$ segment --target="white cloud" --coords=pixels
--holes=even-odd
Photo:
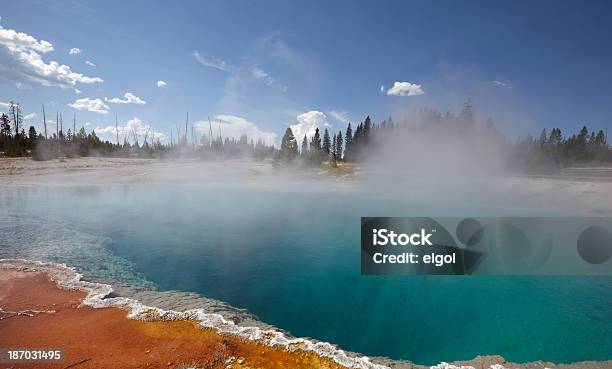
[[[92,67],[96,67],[96,64],[88,60],[86,60],[85,63],[86,64]]]
[[[123,143],[125,138],[130,142],[134,143],[134,133],[137,137],[140,144],[143,144],[145,136],[147,136],[147,142],[156,141],[165,141],[166,135],[160,132],[154,131],[150,125],[143,122],[137,117],[130,119],[125,126],[118,126],[116,129],[114,124],[103,127],[97,126],[94,130],[96,134],[103,139],[112,142],[116,142],[117,132],[119,133],[119,137],[120,143]]]
[[[197,61],[203,65],[230,73],[235,84],[239,84],[239,81],[243,78],[251,78],[258,81],[263,81],[267,86],[276,88],[283,92],[287,92],[287,86],[277,83],[275,79],[268,73],[262,69],[257,67],[252,67],[245,65],[236,66],[229,64],[222,60],[213,56],[209,56],[201,55],[198,51],[194,51],[193,56]]]
[[[76,88],[74,90],[75,94],[81,94],[82,92],[82,91]]]
[[[421,85],[415,84],[408,82],[394,82],[394,85],[387,91],[387,95],[394,96],[412,96],[423,95],[424,91],[422,90]]]
[[[82,110],[104,114],[108,113],[109,108],[102,100],[98,98],[94,99],[86,98],[81,99],[77,99],[74,103],[67,105],[74,108],[78,110]]]
[[[19,82],[15,82],[15,87],[20,90],[31,90],[32,88],[31,86],[25,83]]]
[[[254,78],[259,79],[267,78],[268,76],[269,75],[262,70],[256,67],[252,69],[252,74]]]
[[[22,117],[22,119],[27,121],[28,120],[35,118],[37,116],[36,113],[31,113]],[[9,106],[10,108],[10,103],[8,103],[0,102],[0,109],[4,109],[8,110]]]
[[[263,80],[268,86],[272,86],[275,82],[274,78],[264,71],[261,69],[256,67],[252,69],[252,77],[258,80]]]
[[[298,122],[297,124],[290,125],[291,130],[299,143],[303,138],[305,134],[309,139],[315,134],[316,128],[320,129],[320,134],[323,135],[323,129],[330,126],[327,121],[327,116],[322,112],[314,110],[300,114],[296,118]]]
[[[238,139],[242,135],[246,134],[249,140],[261,140],[268,145],[274,144],[277,138],[277,134],[273,132],[266,132],[257,127],[255,123],[251,122],[244,118],[232,115],[217,115],[211,122],[213,133],[213,139],[219,136],[219,128],[221,134],[224,139],[227,137]],[[209,136],[209,121],[199,121],[193,124],[199,136],[203,134]]]
[[[232,73],[235,69],[234,67],[228,64],[224,61],[220,59],[213,56],[209,56],[201,55],[198,51],[194,51],[193,56],[198,62],[205,66]]]
[[[25,80],[37,82],[45,86],[73,87],[78,83],[90,84],[103,82],[103,79],[96,77],[90,77],[79,73],[73,72],[69,66],[61,64],[55,61],[45,63],[41,55],[53,51],[53,45],[47,41],[43,40],[39,40],[27,34],[10,29],[0,27],[0,76],[10,79],[16,82],[21,82]]]
[[[385,87],[384,89],[384,85],[381,84],[380,88],[380,92],[383,93],[384,93]]]
[[[329,112],[329,115],[333,117],[335,119],[341,122],[346,124],[349,123],[350,120],[348,116],[348,112],[344,111],[339,111],[333,110]]]
[[[123,100],[119,98],[114,98],[110,99],[105,97],[105,101],[108,102],[116,104],[132,104],[143,105],[147,102],[143,100],[137,96],[130,92],[126,92],[124,96],[125,99]]]
[[[271,75],[260,68],[254,67],[251,71],[251,77],[256,80],[264,82],[267,86],[275,88],[283,92],[287,92],[287,86],[277,83],[275,79]]]
[[[81,52],[83,51],[79,48],[71,48],[69,51],[69,55],[75,55],[83,53]]]
[[[509,83],[501,81],[495,80],[493,80],[492,83],[497,86],[507,88],[512,88],[512,87]]]
[[[146,135],[148,143],[152,137],[156,142],[158,140],[163,141],[166,136],[162,133],[153,131],[151,126],[142,122],[139,118],[135,117],[130,119],[125,126],[117,126],[111,125],[104,127],[97,126],[93,129],[100,138],[114,142],[115,142],[117,137],[117,131],[119,134],[121,144],[126,138],[130,142],[134,142],[134,133],[139,140],[139,143],[142,144]],[[87,125],[90,125],[89,121]]]
[[[162,80],[158,80],[156,83],[156,85],[158,88],[162,88],[166,87],[167,83],[166,82]]]

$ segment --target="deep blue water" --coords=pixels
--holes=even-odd
[[[499,354],[512,361],[521,362],[536,360],[559,362],[612,359],[612,277],[477,277],[409,276],[377,277],[360,275],[359,225],[361,216],[399,216],[416,214],[420,210],[405,204],[360,193],[274,191],[185,186],[140,185],[102,187],[0,188],[0,219],[3,255],[16,255],[67,262],[96,276],[104,275],[132,283],[154,283],[159,289],[192,291],[247,309],[264,321],[289,331],[295,336],[310,337],[337,344],[342,348],[372,356],[385,356],[426,364],[472,358],[477,355]]]

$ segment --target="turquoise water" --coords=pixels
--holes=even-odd
[[[470,277],[416,276],[376,277],[360,275],[359,225],[361,216],[399,216],[416,214],[419,210],[406,204],[353,192],[291,191],[183,186],[142,185],[138,186],[26,188],[0,188],[0,256],[19,256],[65,262],[79,268],[89,277],[200,293],[250,311],[264,321],[289,331],[295,336],[310,337],[338,344],[341,348],[373,356],[385,356],[426,364],[472,358],[477,355],[498,354],[517,362],[540,360],[559,362],[612,359],[612,277]]]

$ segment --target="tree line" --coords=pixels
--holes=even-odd
[[[590,133],[586,126],[576,133],[565,137],[560,128],[554,128],[548,133],[544,128],[538,140],[530,134],[511,143],[499,132],[491,118],[480,124],[476,121],[472,100],[468,98],[459,114],[450,112],[443,113],[436,109],[423,109],[417,121],[394,122],[392,118],[385,119],[380,124],[373,123],[369,116],[355,127],[348,123],[344,132],[339,131],[331,136],[327,128],[323,129],[323,138],[318,127],[310,140],[304,134],[300,145],[289,126],[283,136],[277,159],[287,163],[295,162],[317,166],[326,161],[335,166],[339,162],[359,162],[369,157],[372,151],[388,145],[402,145],[411,142],[408,138],[421,138],[432,143],[441,142],[450,142],[454,149],[459,145],[473,148],[473,152],[491,153],[493,148],[504,157],[503,163],[508,169],[520,172],[553,172],[561,168],[576,165],[612,165],[612,150],[607,141],[607,134],[602,130]],[[390,149],[388,155],[394,155]]]
[[[287,128],[282,138],[280,149],[276,159],[286,162],[291,162],[298,160],[302,163],[317,166],[324,162],[328,161],[332,165],[336,165],[338,161],[352,162],[358,161],[362,153],[368,146],[370,141],[376,130],[387,128],[390,126],[385,119],[380,125],[373,124],[371,119],[368,115],[364,121],[357,125],[354,132],[351,123],[349,122],[344,133],[341,130],[331,136],[328,128],[324,128],[323,137],[321,135],[320,129],[316,128],[313,136],[309,141],[306,134],[302,137],[299,149],[297,141],[290,126]]]
[[[553,128],[548,134],[545,128],[537,139],[528,134],[525,138],[519,138],[515,144],[512,153],[513,162],[520,168],[530,172],[548,171],[569,166],[580,166],[612,163],[612,151],[607,142],[607,134],[604,130],[590,131],[584,125],[578,132],[565,137],[560,128]]]
[[[394,122],[390,117],[377,124],[368,116],[356,126],[349,122],[344,131],[330,132],[329,128],[317,129],[312,137],[295,137],[290,126],[285,130],[279,149],[260,140],[255,141],[244,135],[238,138],[222,137],[220,133],[214,138],[211,129],[208,136],[204,135],[197,139],[192,128],[190,140],[187,134],[187,123],[184,133],[164,144],[147,131],[142,142],[139,135],[132,131],[126,133],[120,143],[118,127],[115,142],[100,139],[94,130],[88,133],[83,126],[77,130],[75,118],[64,133],[62,114],[56,114],[55,131],[50,133],[44,117],[44,132],[37,132],[34,126],[30,126],[26,131],[19,103],[11,102],[7,113],[0,114],[0,156],[30,156],[36,160],[46,160],[61,157],[98,156],[157,158],[174,157],[186,157],[205,159],[221,159],[249,157],[261,160],[272,158],[278,165],[293,166],[298,165],[319,166],[325,162],[335,167],[339,162],[359,162],[369,157],[372,149],[377,149],[411,136],[424,135],[434,140],[443,137],[453,137],[460,145],[477,147],[492,146],[500,149],[506,158],[508,167],[523,172],[552,171],[572,165],[612,164],[612,151],[607,142],[607,134],[602,130],[590,132],[585,125],[578,133],[564,136],[560,128],[553,128],[549,133],[544,129],[537,140],[530,134],[511,143],[499,132],[490,118],[483,124],[476,122],[472,101],[468,99],[459,113],[446,112],[430,109],[422,111],[419,122]]]
[[[245,134],[238,138],[222,137],[220,133],[217,137],[203,135],[197,140],[192,129],[191,139],[189,139],[186,126],[185,133],[176,138],[176,143],[173,138],[168,144],[164,144],[148,129],[143,138],[132,127],[124,135],[122,142],[119,137],[119,128],[115,126],[116,142],[101,139],[94,130],[88,133],[83,126],[77,130],[76,117],[74,116],[71,129],[67,123],[65,131],[62,115],[57,112],[55,122],[55,128],[53,132],[47,129],[47,122],[43,106],[43,120],[44,132],[37,132],[35,127],[31,125],[26,133],[20,103],[10,102],[7,113],[0,114],[0,157],[19,157],[30,156],[35,160],[48,160],[63,157],[76,157],[97,156],[151,158],[171,158],[175,157],[209,159],[224,159],[246,157],[262,160],[274,156],[277,151],[273,145],[266,144],[263,140],[249,140]]]

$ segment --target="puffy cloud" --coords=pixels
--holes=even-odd
[[[289,125],[292,131],[299,143],[305,135],[310,138],[314,135],[317,128],[318,128],[322,131],[326,127],[330,126],[327,121],[327,116],[322,112],[314,110],[300,114],[296,117],[298,124]]]
[[[108,114],[109,106],[105,104],[102,100],[98,98],[94,99],[86,98],[78,99],[73,103],[67,105],[74,108],[78,110],[82,110],[104,114]]]
[[[78,83],[90,84],[103,82],[103,79],[96,77],[90,77],[79,73],[73,72],[69,66],[61,64],[55,61],[45,63],[41,55],[53,51],[53,45],[47,41],[43,40],[39,40],[27,34],[10,29],[0,27],[0,76],[19,82],[26,80],[33,81],[45,86],[73,87]]]
[[[79,48],[71,48],[69,51],[69,55],[75,55],[83,53],[81,52],[83,51]]]
[[[244,118],[232,115],[217,115],[211,123],[213,131],[213,138],[218,137],[219,131],[224,139],[227,137],[239,139],[241,135],[247,135],[248,139],[256,141],[261,140],[268,145],[274,144],[277,138],[277,134],[273,132],[266,132],[257,127],[255,123],[251,122]],[[199,121],[193,124],[199,135],[209,135],[209,121]]]
[[[125,126],[119,126],[116,128],[114,124],[103,127],[97,126],[94,130],[98,136],[105,140],[112,142],[116,142],[117,132],[119,133],[119,139],[121,143],[126,139],[130,142],[134,143],[134,134],[138,139],[140,144],[143,144],[146,136],[147,138],[147,142],[155,141],[165,141],[166,137],[163,133],[154,131],[150,125],[143,122],[138,117],[134,117],[127,122]]]
[[[339,111],[333,110],[329,112],[329,115],[333,117],[335,119],[341,122],[346,124],[349,123],[350,120],[348,116],[348,112],[344,111]]]
[[[156,85],[158,88],[162,88],[166,87],[167,83],[166,82],[162,80],[158,80],[156,83]]]
[[[415,84],[408,82],[394,82],[394,85],[387,91],[387,95],[396,96],[412,96],[423,95],[424,91],[422,90],[421,85]]]
[[[82,92],[82,91],[76,88],[74,90],[75,94],[81,94]]]
[[[228,64],[224,61],[220,59],[213,56],[209,56],[201,55],[198,51],[194,51],[193,56],[199,63],[205,66],[232,73],[235,69],[234,67]]]
[[[86,64],[92,67],[96,67],[96,64],[88,60],[86,60],[85,63]]]
[[[509,83],[501,81],[495,80],[493,80],[492,83],[497,86],[507,88],[512,88],[512,87]]]
[[[116,104],[132,104],[143,105],[147,102],[143,100],[137,96],[130,92],[126,92],[124,95],[125,100],[123,100],[119,98],[115,98],[109,99],[105,97],[105,101],[108,102]]]
[[[380,92],[383,93],[384,93],[385,87],[384,89],[384,85],[381,84],[380,88]]]

